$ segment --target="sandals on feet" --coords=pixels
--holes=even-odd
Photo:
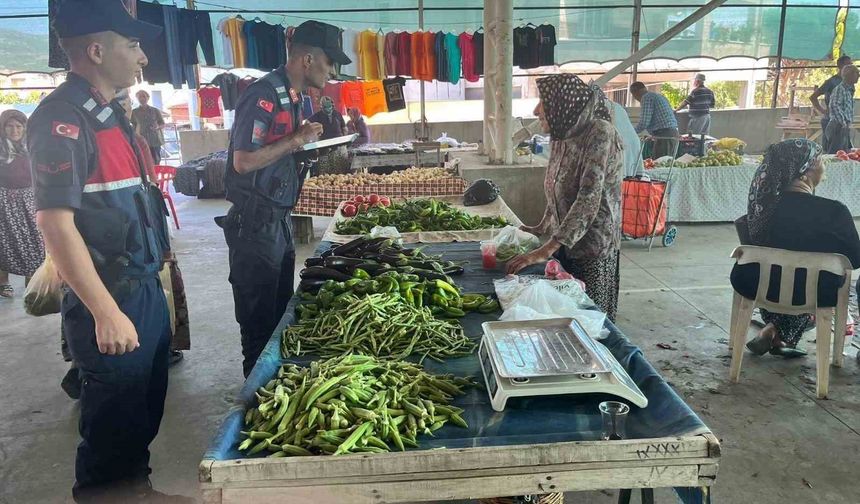
[[[14,291],[13,287],[9,284],[2,284],[4,285],[0,285],[0,297],[8,298],[12,298],[14,295]]]
[[[763,355],[772,349],[772,339],[767,339],[760,336],[756,336],[755,338],[747,343],[746,346],[752,353],[759,356]]]

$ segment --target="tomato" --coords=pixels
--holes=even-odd
[[[368,198],[367,202],[371,205],[375,205],[380,201],[380,197],[376,194],[371,194]]]
[[[842,150],[839,150],[834,154],[838,157],[846,156],[847,155],[846,151]]]
[[[389,198],[384,196],[379,198],[381,199],[379,200],[380,204],[384,207],[389,207],[391,204],[391,202]]]
[[[362,195],[356,195],[353,199],[354,203],[359,204],[364,203],[365,201],[365,197]]]
[[[357,210],[355,205],[349,204],[342,207],[341,213],[346,217],[353,217],[357,214]]]
[[[358,207],[358,212],[361,213],[365,213],[368,211],[369,207],[370,206],[366,203],[360,203]]]
[[[545,275],[549,277],[554,277],[558,275],[561,271],[561,267],[560,263],[556,260],[550,260],[547,264],[545,270]]]

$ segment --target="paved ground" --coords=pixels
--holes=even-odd
[[[623,247],[619,325],[721,439],[724,454],[714,494],[717,502],[773,504],[782,502],[835,504],[860,502],[856,473],[860,441],[860,373],[853,358],[847,359],[844,369],[832,369],[831,400],[819,401],[814,396],[814,357],[790,362],[770,357],[745,359],[741,384],[728,385],[727,337],[731,295],[727,277],[731,266],[728,255],[737,242],[731,225],[681,226],[677,245],[669,250],[657,246],[650,254],[641,242],[626,242]],[[211,220],[227,207],[223,201],[180,200],[181,228],[174,240],[187,284],[194,347],[172,371],[165,416],[159,436],[152,447],[153,483],[161,491],[197,496],[197,465],[221,417],[242,382],[238,336],[227,281],[226,253],[223,237]],[[0,301],[0,475],[0,504],[66,502],[72,482],[78,408],[57,386],[67,367],[59,355],[57,315],[35,319],[24,314],[20,297]],[[615,491],[568,495],[568,503],[615,503]],[[672,502],[670,492],[660,489],[657,502]],[[299,254],[306,257],[314,245],[301,246]],[[659,349],[657,343],[669,343],[675,350]],[[18,292],[24,289],[20,278],[15,279]],[[809,332],[805,344],[814,351]]]

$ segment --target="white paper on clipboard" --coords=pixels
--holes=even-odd
[[[324,140],[321,140],[303,145],[299,150],[302,151],[309,151],[326,148],[337,147],[343,145],[347,145],[353,142],[358,136],[358,134],[352,134],[350,135],[342,136]]]

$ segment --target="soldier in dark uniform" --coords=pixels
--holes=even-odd
[[[147,60],[138,41],[158,36],[161,28],[132,19],[119,0],[67,0],[60,8],[54,23],[72,68],[66,82],[44,99],[31,117],[28,137],[40,230],[63,279],[70,288],[62,302],[63,330],[82,381],[79,429],[82,440],[77,449],[73,495],[78,502],[128,502],[139,497],[154,498],[160,495],[149,485],[149,444],[156,437],[164,409],[170,330],[168,310],[158,275],[164,253],[169,247],[164,205],[158,190],[149,181],[130,125],[114,98],[116,90],[130,86]]]
[[[302,94],[309,86],[321,89],[334,74],[334,65],[352,62],[340,48],[338,27],[308,20],[295,29],[290,46],[288,62],[251,85],[242,95],[238,103],[230,142],[225,180],[228,199],[233,205],[226,216],[215,219],[223,229],[229,249],[230,281],[233,289],[236,318],[241,328],[244,375],[248,375],[282,316],[293,293],[295,253],[290,227],[290,212],[297,202],[309,163],[305,155],[297,153],[304,144],[317,140],[323,129],[319,123],[302,123]]]

